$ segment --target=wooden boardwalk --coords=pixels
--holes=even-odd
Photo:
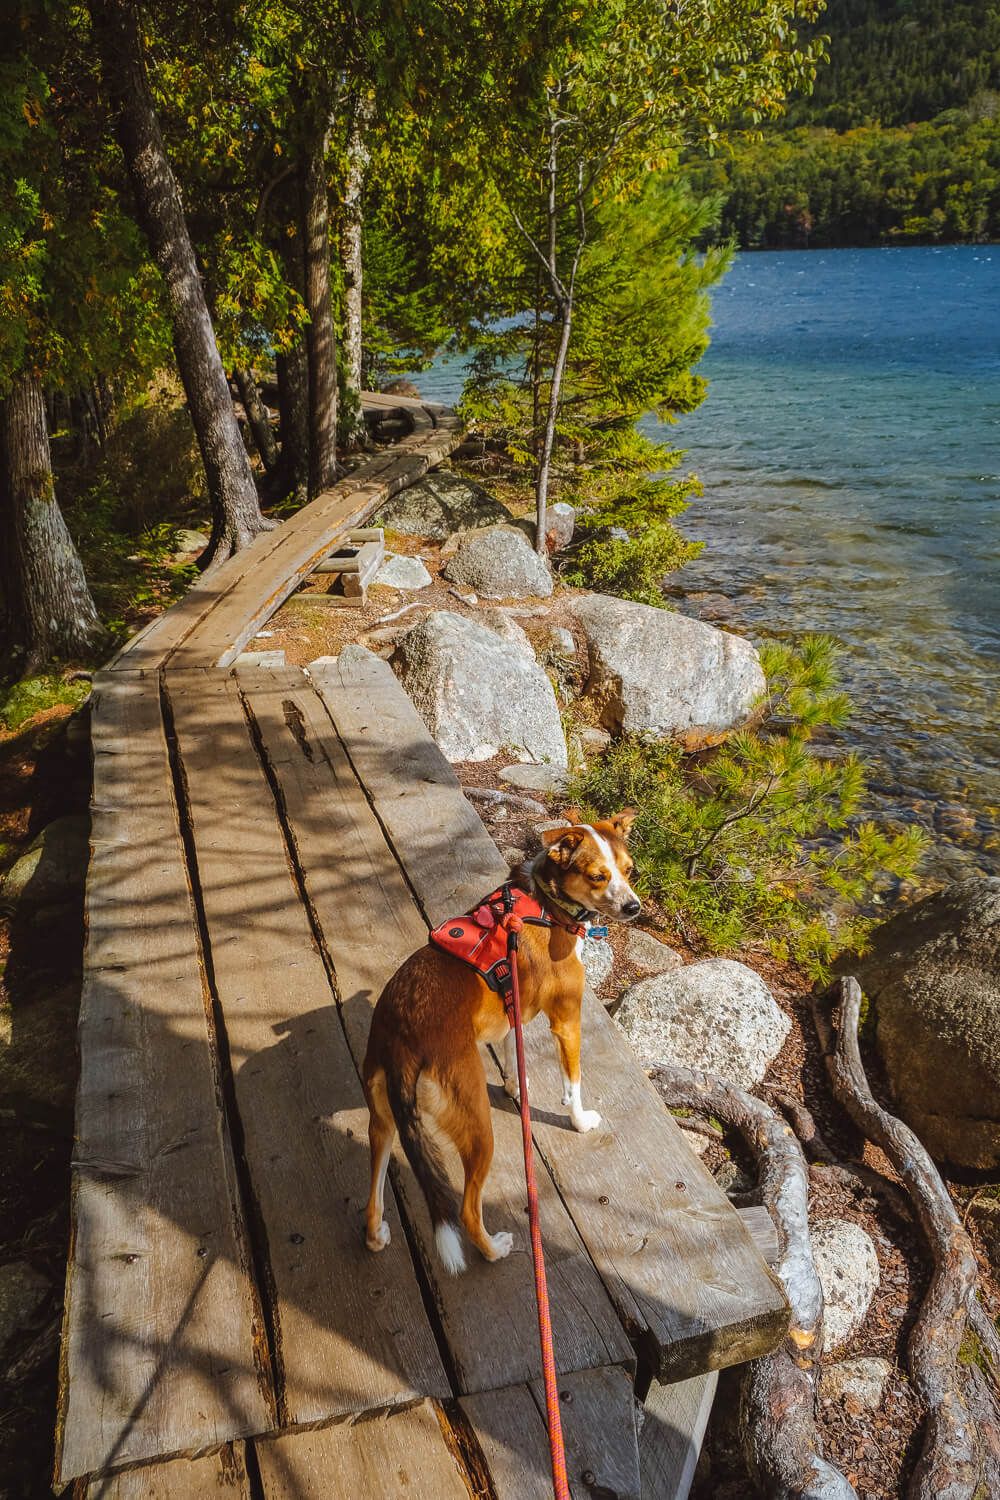
[[[56,1482],[82,1497],[252,1497],[542,1500],[550,1492],[518,1121],[490,1056],[497,1151],[487,1191],[486,1222],[515,1231],[512,1256],[450,1279],[437,1266],[424,1204],[401,1153],[394,1159],[386,1208],[393,1244],[377,1257],[364,1248],[368,1129],[358,1073],[373,1002],[400,960],[425,941],[428,924],[465,909],[508,873],[484,828],[387,665],[356,647],[304,670],[243,667],[238,650],[300,578],[409,471],[411,479],[457,441],[448,413],[418,411],[410,444],[374,477],[363,471],[242,554],[147,630],[94,682],[94,786],[73,1203],[60,1399]],[[586,1137],[567,1128],[550,1047],[529,1029],[542,1214],[573,1496],[672,1496],[691,1466],[715,1368],[760,1355],[782,1338],[786,1303],[743,1221],[690,1151],[605,1010],[588,995],[585,1018],[586,1089],[605,1125]],[[684,1385],[654,1385],[639,1438],[636,1374],[643,1394],[651,1377]]]

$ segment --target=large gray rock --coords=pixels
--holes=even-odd
[[[877,931],[868,956],[844,966],[856,974],[875,1009],[877,1043],[897,1110],[934,1156],[970,1168],[991,1170],[1000,1165],[1000,878],[983,877],[962,881],[900,912]]]
[[[474,589],[481,597],[490,599],[519,598],[551,595],[553,587],[551,574],[547,561],[537,554],[522,531],[515,527],[501,525],[471,533],[463,538],[457,550],[444,569],[445,576],[451,581]]]
[[[428,475],[421,481],[391,498],[380,510],[371,523],[408,535],[417,535],[441,541],[458,532],[511,521],[511,512],[480,486],[444,469]]]
[[[89,858],[89,816],[66,816],[55,820],[46,826],[27,850],[8,871],[0,886],[0,911],[28,910],[65,903],[76,895],[82,887]]]
[[[596,702],[603,725],[614,732],[627,732],[680,739],[691,748],[717,741],[725,732],[746,721],[767,687],[756,650],[748,641],[674,612],[602,595],[582,597],[573,607],[587,638],[589,661],[588,695]]]
[[[814,1259],[824,1298],[824,1330],[823,1351],[829,1353],[845,1345],[863,1323],[880,1280],[878,1259],[873,1241],[866,1231],[853,1221],[836,1219],[813,1226],[811,1232]]]
[[[580,956],[586,974],[587,982],[597,991],[609,977],[614,965],[614,953],[610,943],[605,939],[588,937],[581,940]]]
[[[746,1089],[760,1082],[782,1045],[792,1025],[758,975],[745,965],[728,959],[708,959],[639,981],[626,991],[616,1017],[646,1067],[667,1060],[716,1074]]]
[[[568,777],[565,769],[552,765],[536,765],[519,763],[503,768],[500,772],[500,780],[511,787],[548,793],[562,793],[565,789]]]
[[[404,636],[391,660],[394,670],[448,760],[488,760],[503,750],[519,760],[567,766],[567,751],[559,711],[551,684],[541,667],[522,651],[510,649],[496,632],[477,621],[448,611],[435,611]]]
[[[31,1326],[49,1291],[50,1285],[47,1279],[24,1261],[17,1261],[0,1267],[0,1354],[4,1353],[19,1333]]]

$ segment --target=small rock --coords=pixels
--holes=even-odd
[[[585,751],[592,754],[602,752],[609,745],[611,738],[609,732],[596,726],[585,725],[579,730],[578,737]]]
[[[513,869],[523,863],[527,857],[527,851],[515,846],[509,846],[501,849],[501,856]]]
[[[396,495],[383,506],[371,523],[401,533],[442,541],[458,532],[511,521],[510,512],[483,488],[446,470],[440,470],[428,475],[421,481]]]
[[[429,586],[433,582],[431,574],[420,559],[402,554],[392,554],[387,557],[375,575],[373,583],[399,590],[418,590]]]
[[[56,819],[46,826],[26,851],[7,872],[0,886],[0,910],[12,911],[16,908],[41,907],[67,901],[76,895],[82,887],[89,858],[89,816],[67,816]]]
[[[556,793],[564,790],[568,778],[565,769],[549,765],[516,764],[507,767],[500,771],[500,779],[510,786],[531,790]]]
[[[49,1291],[48,1279],[22,1260],[0,1267],[0,1355],[6,1350],[18,1334],[31,1327],[39,1310]]]
[[[545,632],[547,649],[555,656],[572,659],[576,659],[576,644],[572,633],[564,627],[553,625]]]
[[[749,1192],[753,1187],[753,1183],[734,1160],[727,1157],[720,1165],[714,1174],[715,1179],[722,1191],[728,1194]]]
[[[478,595],[473,592],[465,592],[457,588],[449,588],[449,593],[461,602],[471,607],[478,604]]]
[[[625,942],[625,959],[645,974],[654,975],[667,972],[682,967],[684,963],[682,956],[673,949],[652,935],[640,929],[629,929]]]
[[[546,524],[546,542],[550,552],[559,552],[566,548],[572,540],[575,529],[577,512],[573,506],[565,502],[557,502],[547,507]]]
[[[482,597],[496,599],[551,595],[553,586],[550,570],[546,561],[537,554],[521,531],[511,526],[495,526],[463,536],[457,552],[448,562],[444,571],[447,578],[456,583],[472,587]]]
[[[209,544],[210,537],[195,529],[180,528],[176,534],[176,556],[188,556],[202,552]]]
[[[586,937],[581,940],[580,956],[583,963],[588,983],[593,989],[598,990],[611,974],[614,962],[614,953],[608,940]]]
[[[625,529],[619,526],[612,526],[609,532],[610,538],[614,540],[626,542],[630,541],[630,535]]]
[[[875,1245],[866,1231],[852,1221],[836,1219],[813,1226],[811,1234],[815,1263],[824,1294],[824,1352],[831,1352],[847,1343],[863,1322],[879,1282],[879,1266]]]
[[[827,1366],[822,1369],[820,1377],[820,1392],[823,1398],[844,1402],[851,1408],[874,1412],[880,1407],[892,1369],[888,1361],[880,1358],[857,1358]]]
[[[698,1156],[704,1155],[711,1143],[708,1137],[683,1128],[681,1127],[685,1145]]]
[[[745,965],[729,959],[712,959],[697,962],[640,981],[627,989],[616,1017],[646,1068],[666,1059],[719,1075],[746,1089],[760,1082],[783,1043],[792,1025],[759,976]]]

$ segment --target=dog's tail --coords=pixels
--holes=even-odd
[[[447,1272],[456,1275],[465,1270],[466,1264],[453,1194],[447,1180],[440,1150],[421,1119],[417,1103],[418,1072],[408,1079],[386,1074],[389,1101],[405,1154],[428,1205],[438,1256]]]

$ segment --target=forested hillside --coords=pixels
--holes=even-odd
[[[761,140],[738,140],[731,154],[698,164],[697,186],[724,194],[721,230],[745,247],[766,248],[992,239],[1000,233],[1000,7],[987,0],[950,4],[945,0],[830,0],[822,18],[807,30],[829,37],[829,61],[819,68],[812,93],[793,99],[783,119],[767,127]]]

